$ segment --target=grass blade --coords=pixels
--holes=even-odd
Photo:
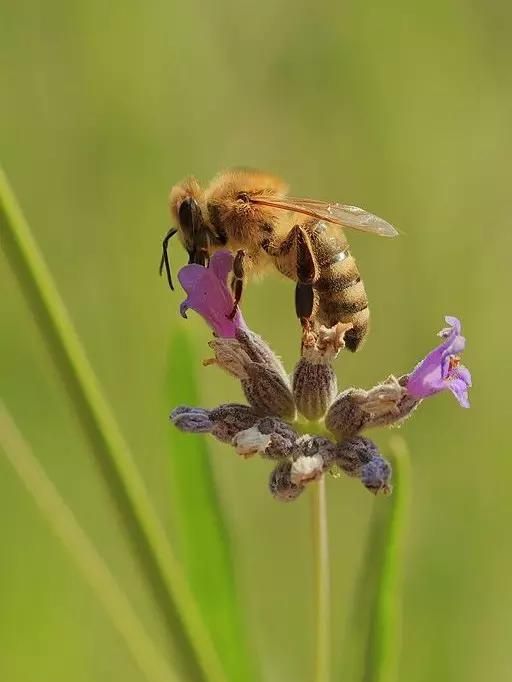
[[[394,436],[390,441],[391,454],[394,476],[394,489],[383,532],[380,556],[377,559],[378,572],[375,598],[371,618],[371,630],[369,635],[366,672],[365,677],[366,682],[394,682],[397,678],[397,672],[400,646],[399,629],[401,606],[400,600],[401,566],[403,551],[403,543],[409,491],[409,463],[405,440],[400,436]]]
[[[159,652],[140,621],[126,595],[121,589],[104,561],[68,506],[46,474],[5,407],[0,400],[0,448],[23,484],[31,495],[54,533],[59,538],[85,579],[97,596],[114,627],[123,639],[135,663],[148,682],[178,682],[178,678],[170,667],[170,663]]]
[[[343,659],[339,679],[355,682],[394,682],[397,678],[397,670],[400,644],[399,633],[401,607],[400,602],[401,566],[410,485],[408,453],[404,439],[400,436],[395,436],[390,440],[391,460],[393,468],[394,490],[389,500],[377,499],[372,517],[355,595],[352,613],[343,648]]]
[[[173,428],[170,436],[172,445],[170,456],[172,518],[181,553],[181,557],[192,589],[200,606],[203,617],[213,635],[217,650],[230,679],[248,682],[254,679],[254,663],[248,652],[247,638],[239,599],[237,595],[231,541],[215,485],[206,436],[184,434]],[[197,362],[189,337],[183,330],[177,330],[171,338],[167,392],[170,408],[179,404],[198,405],[198,396],[195,369]]]
[[[39,325],[43,337],[65,382],[68,392],[100,469],[108,485],[132,540],[149,586],[155,594],[156,600],[173,638],[177,641],[180,654],[180,669],[186,670],[189,679],[213,682],[225,682],[224,673],[211,639],[181,568],[170,545],[164,528],[153,507],[150,497],[112,412],[99,387],[97,380],[55,284],[5,176],[0,168],[0,234],[6,255]]]

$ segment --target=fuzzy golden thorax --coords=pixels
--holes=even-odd
[[[235,169],[220,173],[211,183],[205,192],[206,211],[209,220],[216,231],[225,230],[231,249],[246,248],[249,252],[258,250],[263,239],[271,235],[278,221],[278,216],[275,209],[249,202],[249,197],[257,197],[268,198],[285,196],[288,188],[284,181],[272,175],[258,171],[242,169]]]

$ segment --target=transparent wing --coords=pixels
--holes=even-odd
[[[349,228],[351,228],[385,237],[395,237],[400,233],[388,222],[360,208],[354,206],[300,198],[266,198],[265,197],[250,197],[251,203],[261,204],[310,216]]]

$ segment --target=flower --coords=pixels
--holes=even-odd
[[[246,324],[239,309],[237,309],[233,319],[229,319],[235,302],[227,285],[227,278],[233,264],[233,256],[229,251],[223,250],[217,252],[213,255],[207,268],[197,264],[190,264],[181,268],[178,274],[178,278],[187,295],[180,307],[180,314],[186,318],[186,312],[190,307],[202,316],[218,337],[225,338],[234,338],[237,330],[246,328]]]
[[[274,498],[283,501],[295,500],[312,483],[336,466],[352,477],[359,479],[366,488],[375,494],[384,494],[390,491],[391,467],[378,453],[377,447],[367,439],[354,439],[355,447],[347,439],[347,434],[354,436],[364,426],[372,425],[372,414],[354,424],[346,415],[348,410],[339,409],[333,423],[346,422],[340,426],[340,438],[333,427],[330,433],[320,425],[320,430],[328,437],[311,435],[303,430],[319,428],[312,420],[323,419],[330,405],[336,402],[336,378],[330,362],[343,346],[344,329],[329,330],[321,329],[316,344],[305,349],[290,380],[281,362],[263,339],[248,328],[236,329],[234,338],[216,338],[209,343],[215,355],[214,359],[206,361],[206,365],[216,364],[240,382],[249,405],[225,404],[210,410],[186,406],[177,407],[171,412],[170,419],[175,426],[185,432],[201,434],[209,433],[217,439],[232,446],[240,457],[247,458],[257,455],[276,462],[268,484]],[[402,413],[393,403],[394,411],[386,423],[397,420]],[[395,402],[402,398],[404,389],[399,387]],[[373,405],[373,393],[369,392],[368,404]]]
[[[280,360],[261,337],[249,329],[238,310],[232,321],[228,317],[233,307],[233,300],[226,283],[233,261],[232,255],[223,250],[212,257],[209,269],[199,265],[188,265],[180,271],[179,278],[188,295],[181,307],[182,315],[190,307],[200,313],[217,335],[208,343],[215,356],[204,365],[215,364],[239,381],[248,404],[225,403],[213,409],[185,406],[176,407],[170,414],[171,423],[183,432],[208,434],[233,447],[237,454],[246,459],[256,455],[275,462],[269,481],[270,492],[278,500],[291,501],[299,497],[308,486],[326,474],[340,471],[357,480],[373,494],[390,494],[392,469],[373,442],[360,433],[371,427],[399,425],[414,412],[425,396],[450,388],[463,406],[468,406],[467,389],[471,382],[468,370],[461,366],[457,354],[463,351],[465,340],[460,333],[460,323],[456,318],[446,317],[449,327],[441,332],[443,343],[433,351],[409,375],[391,376],[369,389],[348,388],[338,394],[336,374],[331,364],[345,345],[344,336],[352,325],[340,323],[329,329],[323,327],[303,337],[301,355],[290,377]]]
[[[461,323],[457,318],[446,315],[445,319],[449,326],[438,333],[445,341],[427,355],[415,368],[408,377],[406,388],[408,393],[415,398],[420,399],[433,395],[447,389],[452,392],[462,407],[469,408],[468,389],[471,385],[471,375],[468,369],[460,364],[459,354],[465,349],[465,339],[461,334]]]

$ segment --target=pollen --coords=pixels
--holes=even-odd
[[[461,363],[461,360],[459,356],[455,355],[451,355],[449,361],[449,373],[453,370],[459,367]]]

